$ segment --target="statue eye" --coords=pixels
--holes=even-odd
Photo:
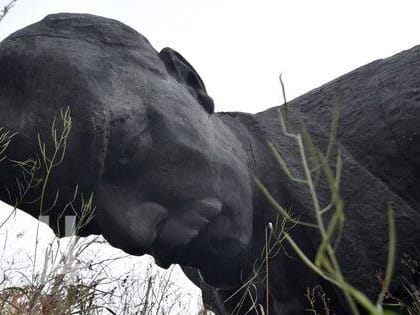
[[[138,134],[127,142],[124,148],[121,153],[119,160],[119,164],[127,164],[132,163],[137,165],[138,164],[143,163],[146,159],[151,149],[152,145],[152,137],[150,128],[146,128]]]

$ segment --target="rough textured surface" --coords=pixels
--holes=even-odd
[[[119,22],[91,15],[59,14],[48,16],[43,20],[11,35],[0,44],[0,124],[6,129],[17,133],[7,152],[9,159],[24,160],[38,152],[37,133],[46,138],[50,131],[50,121],[63,108],[70,107],[73,126],[64,162],[53,175],[49,187],[60,188],[60,199],[51,212],[51,227],[58,233],[63,223],[58,213],[72,197],[76,184],[85,195],[93,192],[97,208],[94,219],[80,231],[80,235],[101,234],[113,245],[135,255],[151,253],[162,266],[178,263],[200,269],[200,275],[190,269],[187,273],[199,284],[205,280],[220,290],[206,289],[220,313],[229,313],[240,299],[238,295],[226,302],[223,310],[220,302],[227,298],[249,277],[265,243],[265,227],[278,216],[252,182],[257,175],[282,205],[304,221],[314,221],[309,192],[302,185],[291,183],[275,162],[265,141],[272,141],[297,175],[301,173],[300,159],[294,142],[281,133],[277,107],[255,115],[243,113],[213,113],[213,101],[208,95],[201,79],[189,63],[169,47],[158,53],[141,34]],[[373,62],[292,101],[289,105],[289,122],[293,130],[306,122],[316,143],[323,147],[328,136],[333,98],[337,96],[340,107],[338,142],[344,161],[341,190],[346,204],[346,223],[338,254],[344,273],[354,285],[373,297],[380,290],[375,276],[383,271],[387,254],[386,202],[394,202],[398,237],[397,263],[392,293],[403,295],[402,278],[418,285],[419,280],[404,264],[403,257],[416,258],[420,234],[420,49],[416,47],[390,58]],[[270,262],[270,311],[275,314],[300,314],[309,306],[304,296],[307,287],[322,286],[331,299],[331,309],[340,314],[346,313],[341,293],[306,268],[287,246]],[[310,228],[296,227],[290,233],[309,255],[313,255],[319,240],[318,233]],[[20,173],[3,160],[0,183],[15,193],[14,180]],[[319,190],[321,204],[328,204],[330,194],[321,180]],[[265,305],[264,281],[257,284],[258,302]],[[36,205],[23,203],[20,207],[37,218],[38,214]],[[36,189],[28,193],[27,200],[32,200],[40,192]],[[1,190],[0,198],[8,202],[6,190]],[[54,199],[55,189],[49,188],[48,199]]]

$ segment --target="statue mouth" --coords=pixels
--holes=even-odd
[[[160,221],[156,226],[156,236],[151,248],[151,253],[155,259],[157,264],[162,267],[167,268],[173,263],[182,263],[184,254],[191,243],[198,238],[200,234],[209,226],[212,220],[222,213],[223,204],[218,199],[212,198],[208,198],[184,203],[178,207],[174,207],[174,211],[168,211],[168,216]]]
[[[100,201],[95,220],[101,228],[101,233],[111,245],[122,250],[131,255],[141,255],[148,254],[154,257],[158,265],[166,268],[175,263],[191,262],[192,253],[197,253],[196,245],[200,246],[199,252],[204,252],[210,239],[209,234],[216,230],[217,236],[224,233],[214,227],[221,226],[220,221],[230,222],[231,213],[229,213],[231,208],[226,206],[226,202],[217,197],[203,197],[195,199],[174,199],[163,202],[155,202],[153,198],[143,195],[140,202],[129,198],[115,198],[115,194],[111,193],[107,186],[102,188],[97,195]]]

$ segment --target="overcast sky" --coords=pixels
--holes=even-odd
[[[239,111],[256,112],[281,103],[278,79],[279,73],[283,73],[289,99],[296,97],[336,77],[373,60],[386,57],[420,43],[420,1],[337,1],[261,0],[257,1],[235,0],[210,0],[206,1],[190,0],[117,1],[105,0],[98,1],[80,0],[63,1],[43,0],[18,0],[14,8],[0,25],[0,40],[16,30],[41,19],[47,14],[61,12],[86,12],[120,20],[146,36],[157,50],[169,45],[182,54],[196,69],[206,84],[208,92],[214,98],[217,111]],[[10,1],[0,0],[1,5]]]

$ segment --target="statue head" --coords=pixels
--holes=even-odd
[[[240,263],[240,255],[249,242],[252,234],[252,196],[246,149],[231,130],[213,112],[214,106],[199,75],[181,55],[168,47],[158,53],[143,36],[122,23],[90,15],[59,14],[48,16],[43,20],[11,35],[0,44],[0,102],[1,124],[18,134],[9,154],[23,157],[36,149],[37,143],[36,133],[47,134],[49,123],[60,108],[70,107],[73,123],[65,162],[54,178],[54,184],[62,188],[62,201],[73,185],[80,185],[86,193],[93,192],[96,211],[93,219],[101,234],[114,246],[134,255],[152,254],[162,266],[179,263],[198,267],[210,282],[228,285],[231,280],[229,267]],[[84,234],[93,233],[85,229]]]

